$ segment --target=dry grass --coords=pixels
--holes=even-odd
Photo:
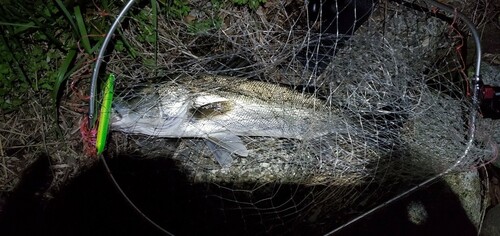
[[[56,123],[54,107],[50,94],[43,94],[32,91],[27,95],[30,99],[17,110],[10,113],[0,115],[0,193],[7,193],[13,190],[23,170],[28,166],[42,153],[46,153],[51,159],[51,170],[54,178],[49,192],[59,189],[69,179],[77,174],[82,169],[95,161],[82,154],[82,144],[79,125],[83,116],[80,108],[83,108],[84,102],[74,103],[78,98],[68,87],[59,108],[60,119]]]

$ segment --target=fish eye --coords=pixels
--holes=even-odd
[[[189,111],[192,113],[194,117],[199,118],[208,118],[220,115],[222,115],[226,113],[232,109],[231,103],[227,101],[220,101],[222,102],[217,102],[211,103],[198,107],[193,108]]]

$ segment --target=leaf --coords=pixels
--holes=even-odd
[[[0,22],[0,26],[13,26],[17,28],[14,28],[14,32],[12,33],[17,34],[23,32],[31,28],[38,28],[40,27],[36,26],[34,22],[24,23],[14,23],[4,22]]]
[[[8,43],[4,35],[0,34],[0,41],[5,47],[6,51],[6,55],[2,55],[5,57],[5,56],[10,57],[14,63],[10,63],[11,67],[13,71],[17,70],[19,72],[19,76],[20,80],[24,83],[29,83],[28,76],[27,76],[25,71],[21,65],[19,61],[15,56],[12,49]],[[14,42],[14,44],[21,45],[20,42],[15,39],[14,40],[10,40]]]
[[[117,40],[115,44],[115,45],[114,49],[119,52],[121,52],[125,49],[123,44],[124,44],[122,40]]]
[[[87,31],[83,17],[81,13],[80,8],[81,7],[78,6],[74,7],[74,15],[77,22],[78,29],[80,33],[81,40],[84,48],[86,52],[90,54],[92,51],[92,49],[87,32]]]
[[[58,104],[58,96],[60,92],[59,90],[60,90],[62,84],[69,76],[68,70],[69,68],[76,56],[77,52],[75,49],[71,49],[68,53],[57,73],[56,76],[55,80],[55,84],[53,92],[53,98],[55,102],[56,100],[56,104]]]
[[[6,75],[10,73],[11,72],[10,67],[5,64],[0,64],[0,74],[4,74]]]
[[[72,16],[65,6],[61,1],[62,0],[56,0],[56,2],[59,7],[63,13],[66,17],[66,18],[69,22],[71,24],[72,28],[75,32],[74,31],[75,35],[78,35],[77,27],[74,21]]]
[[[127,39],[124,35],[123,31],[122,31],[121,27],[117,29],[117,30],[122,40],[122,41],[130,56],[135,59],[137,56],[135,49],[131,46]]]
[[[88,53],[90,53],[90,54],[95,52],[101,49],[101,46],[104,41],[105,38],[101,38],[92,48]]]

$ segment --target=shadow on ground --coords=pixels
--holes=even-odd
[[[47,157],[42,156],[26,171],[20,184],[8,200],[0,217],[1,235],[163,235],[139,215],[125,200],[112,183],[101,163],[83,172],[50,200],[42,200],[42,196],[52,180]],[[314,224],[295,220],[291,225],[281,221],[269,228],[264,228],[260,223],[263,219],[261,215],[246,211],[248,215],[244,220],[239,213],[243,211],[234,211],[235,204],[215,197],[217,193],[206,184],[193,184],[186,179],[171,160],[141,160],[136,158],[116,157],[109,163],[114,175],[125,191],[140,209],[159,224],[176,235],[321,235],[335,227],[325,221]],[[337,235],[477,235],[474,227],[468,220],[455,195],[442,183],[437,183],[414,194],[410,197],[388,207],[358,223],[343,230]],[[407,209],[408,203],[416,199],[426,207],[428,218],[422,225],[415,225],[408,220]],[[284,199],[292,193],[286,189],[298,189],[297,186],[282,186],[283,191],[276,192]],[[280,196],[275,197],[279,201]]]

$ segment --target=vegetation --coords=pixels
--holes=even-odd
[[[179,19],[188,15],[191,9],[189,6],[189,2],[186,0],[173,0],[171,4],[166,3],[165,5],[167,10],[167,13],[171,15],[172,17],[177,18]]]
[[[7,112],[15,110],[29,98],[25,95],[30,90],[37,92],[53,94],[54,101],[61,89],[61,85],[68,78],[70,73],[76,70],[84,61],[89,59],[99,48],[103,40],[104,33],[109,24],[106,13],[110,6],[106,1],[102,1],[99,7],[92,5],[79,5],[65,4],[60,0],[56,0],[50,4],[39,0],[32,4],[25,1],[11,1],[2,5],[0,9],[0,26],[4,33],[0,40],[0,93],[3,97],[0,101],[0,107]]]
[[[232,0],[233,2],[234,3],[241,6],[248,6],[250,9],[255,10],[262,4],[266,2],[266,0]]]
[[[52,99],[55,105],[61,92],[62,85],[68,78],[70,74],[86,63],[91,63],[102,43],[105,34],[110,25],[112,18],[110,14],[116,14],[123,3],[119,1],[113,1],[103,0],[90,2],[86,1],[65,1],[61,0],[47,1],[37,0],[33,2],[25,0],[18,1],[7,0],[0,7],[0,27],[3,33],[0,37],[0,109],[4,112],[10,112],[15,110],[28,99],[27,91],[52,94]],[[152,0],[153,14],[162,13],[175,19],[182,19],[190,14],[191,8],[189,0]],[[211,19],[196,19],[188,22],[188,30],[193,33],[204,33],[210,30],[219,28],[223,20],[214,15]],[[140,21],[149,22],[144,24],[144,34],[138,41],[153,43],[157,40],[154,27],[151,23],[150,16],[140,12],[135,18]],[[220,0],[211,0],[212,8],[217,9],[233,4],[239,6],[245,6],[254,10],[266,0],[232,0],[228,2]],[[134,49],[129,47],[126,40],[122,37],[117,39],[115,49],[120,51],[127,50],[135,57]]]

